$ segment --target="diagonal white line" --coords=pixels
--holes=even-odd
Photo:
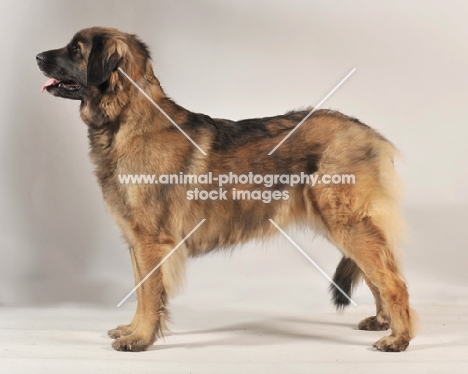
[[[180,242],[162,259],[160,263],[139,282],[132,290],[116,307],[120,307],[138,288],[157,270],[175,251],[194,233],[206,220],[207,219],[204,219],[198,223],[192,231],[183,238],[181,242]]]
[[[201,147],[194,141],[190,137],[176,122],[172,120],[158,104],[139,86],[124,70],[119,67],[118,70],[137,88],[155,107],[174,125],[189,141],[199,149],[202,154],[206,156],[207,155]]]
[[[272,155],[281,144],[289,138],[307,119],[326,101],[344,82],[355,72],[356,68],[353,68],[346,76],[346,77],[341,80],[330,93],[323,98],[307,115],[304,119],[291,130],[282,140],[268,155]]]
[[[268,220],[287,238],[303,255],[304,255],[308,261],[312,263],[337,289],[355,306],[357,306],[357,304],[339,287],[322,269],[304,252],[287,234],[271,219]]]

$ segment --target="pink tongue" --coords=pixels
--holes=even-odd
[[[56,79],[52,78],[48,80],[47,80],[42,87],[40,92],[42,93],[46,88],[52,85],[59,83],[60,81]]]

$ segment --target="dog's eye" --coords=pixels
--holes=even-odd
[[[75,52],[80,52],[80,47],[78,43],[74,43],[72,46],[72,51]]]

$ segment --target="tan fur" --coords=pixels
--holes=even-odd
[[[271,156],[267,155],[308,112],[291,112],[281,116],[234,123],[189,112],[166,97],[153,71],[144,45],[134,36],[113,29],[93,28],[79,32],[75,37],[82,45],[84,57],[89,62],[96,57],[92,49],[97,37],[103,41],[102,62],[118,58],[118,65],[206,152],[206,157],[195,147],[115,68],[107,76],[105,90],[87,86],[80,110],[82,119],[89,127],[91,154],[105,201],[129,244],[136,283],[145,277],[203,218],[207,220],[138,290],[138,304],[135,316],[131,323],[110,331],[114,349],[135,351],[144,350],[163,334],[168,318],[167,301],[182,283],[187,257],[202,255],[216,249],[236,245],[257,238],[266,238],[278,232],[268,219],[272,219],[283,228],[293,225],[308,225],[324,235],[357,264],[376,300],[377,316],[362,320],[360,329],[383,330],[391,326],[393,334],[376,342],[374,346],[382,351],[400,351],[406,349],[413,332],[406,285],[402,278],[397,258],[401,221],[398,210],[399,186],[393,163],[396,152],[395,147],[374,130],[354,119],[334,111],[318,110]],[[355,174],[357,184],[281,186],[289,192],[289,199],[266,204],[260,201],[196,201],[186,199],[186,192],[195,188],[217,190],[218,186],[194,185],[123,185],[118,182],[118,175],[139,174],[206,174],[211,171],[215,176],[232,172],[238,175],[250,172],[266,174],[299,174],[303,171],[321,174]],[[234,184],[225,186],[227,190],[268,190],[263,186]]]

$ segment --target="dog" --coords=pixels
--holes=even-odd
[[[42,88],[55,96],[80,101],[80,116],[87,126],[90,145],[90,155],[105,202],[129,246],[137,289],[137,308],[131,323],[111,330],[107,334],[114,339],[113,348],[120,351],[144,351],[164,334],[169,317],[168,304],[184,277],[184,267],[188,259],[222,248],[228,248],[256,238],[266,239],[289,225],[305,225],[322,234],[342,252],[343,257],[336,270],[333,282],[342,289],[331,287],[334,305],[339,309],[349,304],[351,292],[363,277],[376,300],[376,314],[358,323],[361,330],[391,330],[391,334],[373,343],[379,351],[405,351],[414,334],[414,319],[409,304],[409,294],[400,269],[397,253],[400,244],[401,220],[399,213],[399,181],[394,169],[394,160],[398,152],[392,144],[376,131],[356,119],[332,110],[317,110],[295,131],[291,132],[311,111],[298,110],[272,117],[234,121],[213,118],[186,110],[167,97],[153,71],[149,48],[136,36],[110,28],[94,27],[79,31],[65,47],[40,53],[36,57],[39,68],[49,79]],[[267,186],[258,184],[245,176],[287,175],[342,175],[354,175],[355,184],[310,183],[288,184],[276,179]],[[179,176],[186,175],[209,175],[214,180],[229,175],[222,192],[218,185],[192,180],[188,183],[123,183],[120,177],[129,175]],[[237,192],[249,193],[260,198],[238,198]]]

